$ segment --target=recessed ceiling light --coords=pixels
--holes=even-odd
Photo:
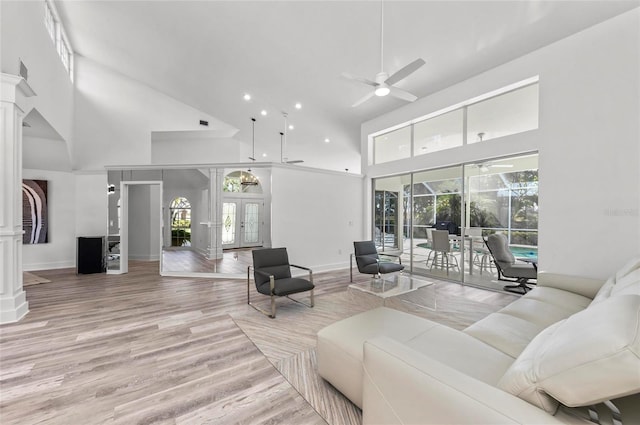
[[[251,100],[251,95],[249,93],[245,93],[243,97],[245,101],[247,101]]]
[[[301,110],[302,106],[300,102],[298,102],[295,104],[295,108],[299,110],[300,108]]]
[[[267,111],[266,110],[262,110],[261,113],[261,115],[265,116],[267,115]]]
[[[295,127],[291,124],[288,126],[289,130],[293,130],[294,128]]]
[[[326,143],[330,143],[330,139],[329,138],[325,138],[324,141]]]
[[[262,157],[267,157],[267,155],[268,154],[264,153],[263,152]]]

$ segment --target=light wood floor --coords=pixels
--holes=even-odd
[[[316,306],[310,309],[286,299],[278,300],[278,317],[272,321],[246,305],[246,281],[159,277],[157,262],[130,262],[130,273],[123,275],[76,275],[74,270],[38,271],[38,275],[52,282],[25,287],[31,313],[19,323],[0,327],[0,424],[254,424],[276,423],[315,424],[361,424],[361,412],[327,383],[319,378],[315,370],[316,331],[330,323],[373,307],[378,300],[349,289],[349,270],[315,274]],[[414,292],[386,300],[386,304],[458,328],[463,328],[512,301],[515,296],[480,290],[446,282],[438,282]],[[370,277],[358,275],[356,281],[365,282]]]
[[[251,249],[239,249],[225,250],[223,253],[223,258],[216,260],[209,260],[205,257],[197,252],[187,249],[173,249],[167,248],[162,251],[163,259],[162,267],[164,271],[175,272],[217,273],[236,274],[246,274],[248,266],[252,264],[252,258]]]

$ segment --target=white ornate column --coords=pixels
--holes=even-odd
[[[223,256],[223,251],[221,238],[222,236],[222,195],[223,197],[222,187],[224,179],[224,169],[216,168],[218,169],[210,169],[209,188],[209,217],[208,226],[209,236],[208,259],[221,259]]]
[[[21,97],[29,97],[36,94],[22,77],[1,73],[1,90],[0,129],[2,139],[0,147],[0,171],[2,175],[0,182],[0,324],[9,323],[18,321],[28,313],[28,304],[23,287],[22,264],[22,128],[24,113],[17,103]]]

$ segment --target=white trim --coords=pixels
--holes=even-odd
[[[159,185],[159,201],[157,205],[159,212],[158,234],[162,235],[163,230],[162,211],[163,185],[163,181],[120,181],[121,205],[120,250],[120,270],[112,269],[107,274],[119,274],[128,273],[128,262],[129,258],[128,245],[129,234],[128,236],[129,224],[128,216],[129,200],[129,186],[136,185]],[[163,239],[161,236],[158,243],[159,273],[161,274],[163,266],[162,261]],[[156,257],[154,255],[149,257]]]
[[[375,137],[382,135],[407,126],[436,117],[443,114],[475,104],[480,102],[539,82],[539,75],[534,76],[483,94],[430,113],[378,131],[368,135],[370,142]]]
[[[323,169],[296,165],[273,162],[241,162],[237,163],[226,163],[204,164],[162,164],[140,165],[111,165],[105,166],[105,170],[110,171],[141,170],[185,169],[192,169],[211,168],[222,169],[273,168],[294,169],[302,171],[334,175],[345,175],[352,176],[356,178],[363,178],[362,174]],[[91,169],[86,171],[90,173]]]

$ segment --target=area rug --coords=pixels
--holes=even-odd
[[[317,295],[315,307],[311,308],[283,299],[278,299],[277,319],[271,319],[250,308],[230,314],[234,321],[273,365],[316,411],[331,425],[358,425],[362,423],[362,412],[333,387],[321,378],[317,372],[316,352],[317,332],[324,327],[339,320],[382,305],[427,318],[456,329],[462,329],[512,301],[510,297],[495,293],[496,300],[473,299],[481,295],[485,297],[485,291],[444,282],[431,282],[416,290],[385,298],[351,288],[335,293]],[[258,301],[263,309],[268,309],[268,298],[264,296],[264,301]],[[299,298],[306,301],[304,294]]]
[[[49,280],[41,277],[29,272],[23,272],[23,286],[37,285],[38,284],[47,283],[52,282]]]
[[[316,296],[314,309],[283,299],[278,299],[277,319],[271,319],[252,309],[247,312],[231,314],[235,322],[272,364],[317,412],[331,425],[358,425],[362,423],[361,411],[334,388],[318,375],[315,350],[317,332],[324,327],[336,321],[366,310],[367,306],[358,305],[347,291]],[[263,307],[268,309],[268,301]],[[304,294],[299,298],[304,300]]]

